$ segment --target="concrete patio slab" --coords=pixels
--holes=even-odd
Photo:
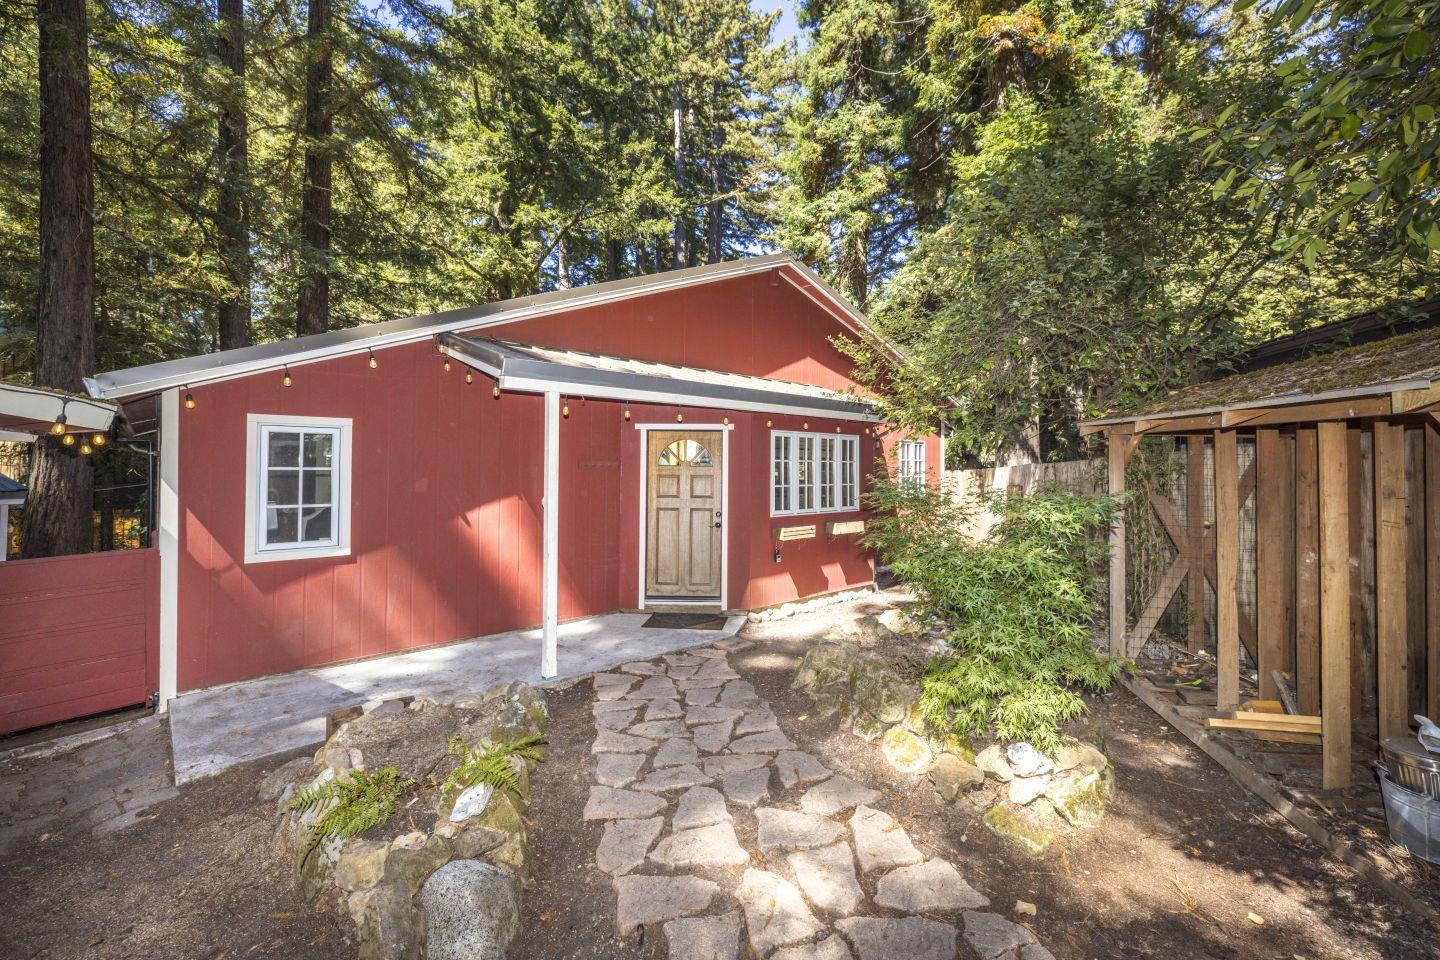
[[[648,614],[610,614],[561,624],[558,633],[558,677],[544,682],[540,676],[541,637],[539,629],[516,631],[382,657],[240,682],[188,693],[171,702],[169,722],[176,784],[182,784],[240,763],[324,742],[325,717],[336,710],[374,700],[413,695],[443,702],[483,690],[500,681],[520,680],[537,685],[569,680],[624,664],[715,642],[733,636],[745,622],[743,617],[729,617],[723,630],[657,629],[644,627]]]

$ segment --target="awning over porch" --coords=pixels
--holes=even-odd
[[[61,391],[9,383],[0,383],[0,440],[27,442],[51,431],[55,422],[62,422],[69,431],[108,431],[118,409],[114,403],[66,393]]]
[[[878,419],[872,404],[862,397],[793,382],[618,356],[541,346],[471,334],[444,333],[437,338],[443,351],[495,379],[502,390],[542,393],[554,391],[591,398],[678,404],[702,407],[784,413],[874,421]]]

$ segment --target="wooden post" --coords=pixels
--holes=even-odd
[[[1349,504],[1347,489],[1349,474],[1345,423],[1332,421],[1318,424],[1320,548],[1320,623],[1321,649],[1322,784],[1325,789],[1345,788],[1351,785],[1350,643]]]
[[[1320,614],[1318,459],[1318,440],[1316,427],[1299,427],[1296,432],[1295,458],[1296,616],[1296,682],[1298,705],[1301,714],[1314,715],[1320,711]]]
[[[1440,424],[1433,420],[1424,427],[1425,443],[1425,503],[1426,561],[1425,565],[1427,642],[1426,679],[1428,712],[1431,719],[1440,722]]]
[[[1235,430],[1221,430],[1214,432],[1214,469],[1216,536],[1216,583],[1217,612],[1216,623],[1217,709],[1222,713],[1237,710],[1239,701],[1239,618],[1237,583],[1238,569],[1239,514],[1237,445]]]
[[[1205,486],[1205,437],[1198,435],[1187,436],[1187,466],[1186,470],[1187,510],[1186,531],[1189,566],[1187,595],[1192,618],[1189,628],[1188,646],[1191,652],[1197,652],[1205,646],[1205,587],[1206,515],[1203,495]]]
[[[1361,716],[1366,688],[1369,657],[1366,641],[1366,628],[1364,560],[1365,477],[1363,467],[1362,441],[1365,431],[1362,425],[1350,424],[1347,428],[1347,451],[1349,467],[1349,529],[1351,592],[1350,606],[1351,636],[1351,716]]]
[[[1259,429],[1256,433],[1257,483],[1257,537],[1258,677],[1260,696],[1266,699],[1279,699],[1279,691],[1271,671],[1289,667],[1290,634],[1294,587],[1293,560],[1294,481],[1289,447],[1277,429]]]
[[[1110,595],[1109,632],[1111,653],[1124,654],[1127,622],[1126,597],[1126,535],[1123,510],[1117,517],[1110,534]],[[1108,492],[1113,496],[1121,496],[1127,487],[1125,477],[1127,458],[1125,448],[1126,437],[1112,429],[1108,434],[1107,455]]]
[[[1403,424],[1376,421],[1373,428],[1376,521],[1377,699],[1378,730],[1381,739],[1408,734],[1408,657],[1406,611],[1406,492]]]

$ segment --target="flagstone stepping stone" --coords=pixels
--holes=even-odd
[[[848,843],[841,842],[830,846],[792,853],[787,858],[800,888],[810,902],[819,910],[846,915],[854,912],[865,898],[857,878],[852,851]]]
[[[852,917],[837,921],[835,925],[853,946],[860,960],[894,960],[901,957],[907,960],[953,960],[956,950],[956,931],[951,925],[918,917],[890,918]]]
[[[677,654],[667,654],[662,657],[670,666],[699,666],[707,662],[708,658],[689,653],[681,653]]]
[[[641,705],[635,702],[618,700],[597,700],[592,706],[592,713],[597,717],[603,715],[619,713],[630,713],[638,710]]]
[[[666,672],[664,667],[652,661],[637,661],[624,664],[619,669],[621,673],[648,676],[662,675]]]
[[[734,735],[740,736],[771,731],[779,728],[775,714],[767,707],[763,707],[751,711],[738,721],[734,730]]]
[[[646,722],[653,721],[679,719],[684,716],[684,712],[678,700],[664,699],[650,701],[646,709],[644,718]]]
[[[748,708],[758,706],[760,702],[751,683],[737,678],[732,678],[725,686],[719,700],[722,705],[731,704],[742,706]]]
[[[715,659],[724,660],[726,657],[726,651],[720,649],[715,645],[698,648],[689,651],[690,655],[706,659]]]
[[[712,778],[706,776],[696,765],[690,764],[654,770],[644,779],[633,784],[633,789],[649,793],[661,793],[710,783]]]
[[[880,792],[861,785],[842,775],[836,775],[810,788],[801,797],[800,805],[804,812],[829,816],[841,813],[858,805],[871,803],[880,798]]]
[[[652,676],[647,678],[637,687],[626,695],[627,699],[675,699],[679,696],[675,683],[667,677],[661,676]]]
[[[789,851],[811,849],[831,844],[843,837],[844,831],[841,825],[825,818],[814,815],[772,808],[758,808],[755,813],[759,825],[757,843],[761,850],[768,855],[773,851]]]
[[[805,944],[784,948],[772,955],[771,960],[853,960],[853,955],[840,935],[832,935],[813,944]]]
[[[831,775],[831,770],[811,754],[793,750],[777,752],[774,763],[782,784],[787,790],[796,786],[823,780]]]
[[[1020,948],[1020,960],[1057,960],[1052,952],[1038,943],[1026,944]]]
[[[607,753],[596,756],[595,779],[599,784],[614,788],[622,788],[638,778],[639,772],[646,759],[645,754],[629,754]]]
[[[692,678],[699,669],[698,665],[679,665],[672,666],[667,670],[667,674],[673,679],[677,680],[688,679]]]
[[[763,752],[773,752],[793,749],[796,745],[784,733],[778,730],[754,734],[732,741],[729,746],[730,752],[737,754]]]
[[[882,877],[878,882],[875,899],[878,905],[911,914],[944,911],[970,910],[988,906],[990,901],[968,884],[954,866],[942,858],[935,858],[922,864],[898,868]]]
[[[583,815],[583,820],[645,819],[659,813],[667,806],[663,798],[644,793],[602,786],[592,786]]]
[[[706,826],[675,832],[658,843],[648,856],[651,861],[675,868],[714,866],[732,866],[748,862],[751,856],[738,842],[731,822],[722,822]]]
[[[633,723],[635,711],[624,711],[600,714],[596,716],[595,721],[598,730],[622,731]]]
[[[703,762],[704,769],[707,774],[713,776],[744,770],[754,770],[765,766],[770,762],[770,758],[761,754],[746,754],[744,755],[725,755],[706,757]]]
[[[607,823],[596,854],[597,867],[607,873],[618,876],[627,873],[644,862],[647,853],[663,827],[663,817],[634,820],[618,820]]]
[[[716,789],[705,786],[696,786],[689,789],[680,797],[677,810],[672,819],[672,829],[677,831],[712,825],[718,823],[731,821],[732,817],[726,805],[724,796]]]
[[[703,686],[684,689],[684,696],[687,707],[707,706],[713,704],[721,692],[723,687],[718,686]]]
[[[742,710],[720,706],[696,706],[688,709],[684,717],[686,725],[693,726],[711,724],[738,720],[743,714]]]
[[[698,726],[691,729],[691,736],[697,748],[708,753],[715,753],[721,751],[729,744],[733,723],[728,722]]]
[[[646,753],[655,746],[655,741],[623,733],[606,730],[601,730],[592,745],[592,753]]]
[[[695,675],[694,680],[717,680],[726,682],[739,680],[739,674],[722,661],[713,661],[702,666]]]
[[[596,674],[593,679],[595,694],[598,701],[610,701],[617,700],[624,696],[634,682],[635,677],[613,674]]]
[[[812,939],[824,930],[808,908],[798,889],[782,877],[772,872],[749,868],[745,872],[735,894],[744,911],[750,946],[757,957],[764,957],[777,948]]]
[[[617,928],[620,936],[625,936],[642,924],[656,924],[703,912],[709,907],[719,889],[714,882],[691,876],[656,876],[629,874],[615,878],[614,884],[617,894]]]
[[[678,719],[647,721],[633,725],[628,731],[631,735],[657,739],[689,736],[689,729]]]
[[[982,960],[994,960],[1003,956],[1008,958],[1027,945],[1037,943],[1035,936],[1028,930],[996,914],[970,910],[963,915],[965,939]]]
[[[740,917],[736,910],[716,917],[688,918],[673,920],[664,925],[669,960],[737,960],[739,952]]]
[[[654,768],[659,769],[665,767],[699,763],[699,755],[697,749],[690,740],[677,738],[664,741],[654,756],[653,763]],[[706,774],[714,776],[707,769]]]
[[[718,651],[733,652],[745,649],[753,645],[752,641],[741,638],[737,636],[732,636],[717,642],[712,646]]]
[[[849,821],[858,860],[863,874],[878,870],[921,863],[924,858],[914,846],[905,830],[888,814],[864,805],[858,807]]]
[[[728,800],[746,807],[754,807],[769,796],[770,770],[764,766],[756,769],[733,771],[721,774],[721,786]]]

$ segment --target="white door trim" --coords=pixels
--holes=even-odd
[[[558,601],[558,513],[559,483],[560,401],[558,392],[551,391],[544,394],[544,453],[542,509],[543,521],[542,574],[542,652],[541,677],[549,680],[557,675]]]
[[[178,583],[180,527],[180,481],[179,458],[180,432],[180,388],[169,388],[160,395],[158,515],[158,543],[160,564],[159,603],[159,647],[157,712],[164,713],[178,691]]]
[[[728,564],[730,517],[729,503],[731,482],[730,435],[736,425],[721,423],[634,423],[634,427],[640,434],[640,446],[638,546],[637,607],[643,611],[647,606],[646,587],[648,532],[648,506],[647,502],[649,463],[648,433],[653,430],[670,431],[720,432],[722,439],[722,458],[724,462],[722,482],[721,587],[718,605],[721,610],[728,609]]]

